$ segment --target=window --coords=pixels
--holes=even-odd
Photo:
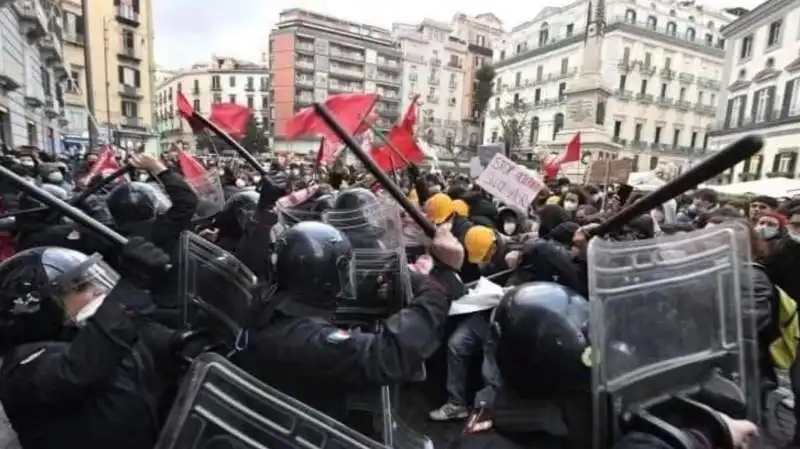
[[[644,58],[644,66],[648,68],[651,66],[652,62],[652,55],[650,52],[646,52]]]
[[[515,76],[515,87],[520,87],[521,85],[521,72],[517,72]]]
[[[128,67],[122,66],[118,66],[118,81],[123,85],[137,88],[141,87],[141,82],[140,73],[138,70]],[[169,96],[172,98],[172,95]]]
[[[218,104],[222,102],[222,98],[221,95],[217,94],[216,93],[213,97],[213,103]]]
[[[250,76],[248,77],[247,78],[247,82],[246,86],[248,90],[253,90],[254,88],[254,77]]]
[[[664,69],[669,70],[671,69],[671,58],[667,57],[665,58],[664,59]]]
[[[134,31],[125,29],[122,32],[123,49],[130,51],[132,51],[135,47]]]
[[[665,99],[667,96],[667,92],[668,86],[666,83],[662,83],[660,91],[660,94],[659,98],[661,99]]]
[[[549,33],[548,24],[544,22],[541,26],[539,33],[538,45],[541,47],[547,44],[549,39]]]
[[[644,125],[640,123],[635,124],[634,137],[634,142],[639,142],[641,141],[642,133]]]
[[[529,145],[533,146],[538,142],[539,132],[539,117],[533,117],[531,121],[531,129],[529,135]]]
[[[702,92],[698,92],[697,99],[697,104],[702,105],[704,104],[704,93]]]
[[[70,71],[70,75],[68,80],[67,91],[70,93],[77,93],[80,89],[80,73],[76,71]]]
[[[178,81],[176,89],[178,93],[179,92],[182,92],[182,84],[183,83],[179,82]]]
[[[679,129],[675,129],[673,133],[673,148],[675,148],[679,147],[681,134],[681,130]]]
[[[566,27],[566,37],[570,37],[573,35],[574,31],[574,24],[567,24]]]
[[[534,104],[539,104],[541,100],[541,90],[540,88],[536,88],[534,92]]]
[[[625,75],[620,75],[619,84],[619,90],[625,90],[627,80],[627,76]]]
[[[553,129],[553,139],[551,140],[555,140],[557,133],[561,131],[563,129],[564,125],[564,115],[561,113],[556,113],[554,117],[553,124],[554,122]]]
[[[659,126],[655,128],[654,137],[653,143],[658,144],[662,141],[661,140],[662,132],[663,128]]]
[[[647,92],[648,80],[647,81],[646,79],[641,81],[640,90],[640,95],[644,96]]]
[[[229,103],[236,103],[236,95],[231,94],[230,96],[229,94]]]
[[[565,98],[566,88],[566,84],[565,82],[561,82],[560,84],[559,82],[558,93],[558,97],[559,101],[563,101]]]
[[[696,33],[695,29],[690,27],[691,28],[687,28],[686,33],[686,39],[690,41],[694,41],[696,37]]]
[[[221,87],[220,76],[218,75],[212,75],[211,84],[212,85],[212,89],[220,89]]]
[[[636,14],[635,10],[631,9],[627,9],[625,13],[624,18],[625,22],[631,24],[635,24],[636,22]]]
[[[714,39],[713,34],[709,33],[706,33],[705,36],[705,41],[706,45],[711,46],[713,45]]]
[[[261,77],[260,80],[260,90],[263,91],[267,91],[268,89],[268,77]]]
[[[121,111],[123,117],[132,118],[138,118],[138,105],[136,101],[126,100],[121,100]]]
[[[629,47],[624,47],[623,52],[623,60],[626,64],[627,63],[630,61],[631,53],[631,48]]]
[[[249,95],[247,97],[247,107],[251,109],[254,109],[254,100],[253,96]]]
[[[543,66],[538,66],[537,69],[536,75],[536,79],[537,81],[541,81],[543,78]]]
[[[758,98],[756,108],[756,115],[754,118],[757,123],[763,122],[767,119],[768,115],[767,106],[769,104],[770,90],[769,88],[765,88],[755,95]]]
[[[730,125],[734,126],[740,126],[740,112],[742,105],[742,96],[733,99],[731,105]]]
[[[698,132],[694,131],[691,133],[690,142],[690,147],[694,149],[697,143]]]
[[[677,27],[675,23],[671,21],[667,23],[666,28],[666,33],[671,36],[676,37],[677,33]]]
[[[753,35],[749,35],[742,39],[739,53],[739,59],[742,60],[748,59],[752,56],[753,44]]]
[[[657,18],[654,16],[652,15],[648,17],[647,22],[647,27],[653,30],[655,30],[657,27]]]
[[[193,82],[193,91],[198,92],[199,92],[199,80],[195,79]]]
[[[567,58],[563,58],[561,61],[561,73],[562,75],[567,74],[569,67],[569,59]]]
[[[771,23],[769,27],[768,37],[767,44],[767,48],[778,46],[780,44],[782,33],[782,20],[778,20],[778,21]]]
[[[621,133],[622,126],[622,122],[618,120],[614,122],[614,126],[613,137],[615,138],[619,138]]]
[[[27,139],[28,145],[34,146],[38,146],[38,136],[36,124],[32,122],[28,122],[26,126],[27,135]]]
[[[236,87],[236,77],[234,76],[230,76],[229,79],[229,87]]]
[[[268,96],[262,96],[262,103],[261,101],[262,107],[261,105],[262,110],[267,110],[269,106]]]
[[[201,112],[201,107],[200,100],[198,99],[194,99],[193,102],[193,109],[199,113]]]
[[[682,87],[679,92],[679,101],[684,101],[686,96],[686,93],[687,91],[685,87]]]

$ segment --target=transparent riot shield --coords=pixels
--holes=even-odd
[[[302,204],[293,206],[278,204],[275,207],[278,217],[278,222],[286,229],[290,228],[298,223],[306,221],[322,221],[322,213],[314,208],[312,203],[307,204]]]
[[[399,386],[383,386],[380,391],[381,397],[381,401],[384,411],[382,418],[382,433],[385,445],[394,449],[433,449],[433,441],[425,435],[415,430],[403,420],[398,412],[395,404],[398,393]]]
[[[758,423],[760,414],[755,316],[750,269],[749,231],[742,223],[730,224],[679,235],[645,240],[613,242],[595,238],[590,243],[588,251],[589,286],[591,311],[590,328],[591,351],[583,361],[591,364],[593,373],[595,448],[605,448],[620,435],[626,416],[677,395],[714,400],[713,407],[741,418],[746,417]],[[728,383],[735,392],[726,398],[717,395],[718,386]]]
[[[252,290],[257,281],[256,276],[241,262],[232,255],[203,238],[186,230],[180,237],[179,270],[179,295],[183,306],[184,324],[187,329],[209,328],[231,348],[240,345],[252,315]]]
[[[155,449],[247,448],[280,449],[387,449],[383,445],[353,430],[322,413],[261,382],[221,356],[211,353],[204,353],[195,360],[190,373],[186,377],[159,439]]]
[[[193,177],[187,177],[186,181],[194,190],[198,196],[198,203],[195,215],[194,220],[204,220],[218,213],[224,207],[226,200],[219,176],[215,171],[208,171]]]
[[[328,210],[323,213],[323,220],[327,223],[343,232],[349,239],[354,251],[355,281],[355,297],[341,299],[336,317],[373,316],[383,318],[404,306],[412,297],[409,268],[406,257],[403,236],[403,225],[400,213],[401,209],[392,198],[379,197],[378,201],[358,209],[338,210]]]

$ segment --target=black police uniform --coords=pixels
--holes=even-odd
[[[118,290],[112,289],[93,316],[80,328],[65,328],[63,312],[51,292],[67,282],[79,288],[91,279],[96,270],[89,257],[69,250],[51,247],[33,249],[16,255],[0,265],[0,312],[4,317],[2,335],[4,344],[16,344],[5,348],[0,376],[0,400],[22,446],[27,449],[49,449],[63,447],[106,449],[151,449],[157,440],[159,430],[158,401],[167,381],[156,368],[172,364],[169,357],[177,335],[153,324],[133,321],[119,303]],[[156,263],[163,265],[168,260],[163,252],[139,239],[133,239],[125,251],[125,255],[134,257],[138,264]]]
[[[228,198],[223,208],[217,215],[214,220],[214,224],[218,231],[216,245],[229,252],[234,253],[238,247],[240,242],[252,220],[256,210],[259,198],[259,192],[248,190],[236,193]]]
[[[586,352],[589,347],[586,337],[589,315],[588,301],[577,293],[560,285],[547,282],[535,282],[516,287],[505,294],[495,312],[491,327],[490,341],[487,345],[487,357],[491,363],[495,363],[501,376],[500,385],[492,403],[478,409],[469,420],[465,434],[458,442],[459,447],[468,449],[491,448],[513,449],[521,447],[564,449],[583,449],[591,446],[592,407],[590,370],[585,363]]]
[[[302,222],[286,232],[278,243],[276,267],[278,290],[259,317],[247,348],[238,361],[241,366],[267,383],[339,420],[345,420],[345,399],[348,392],[371,385],[383,385],[413,378],[424,362],[440,345],[451,301],[461,296],[463,286],[455,273],[449,268],[434,266],[431,275],[416,293],[416,298],[405,308],[385,320],[381,330],[375,333],[352,333],[338,328],[329,321],[335,309],[342,287],[347,287],[352,251],[347,238],[333,227],[317,222]]]

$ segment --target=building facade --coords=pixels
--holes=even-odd
[[[464,74],[461,107],[462,133],[462,141],[471,147],[480,143],[481,123],[481,117],[475,107],[473,100],[476,83],[476,73],[482,66],[492,64],[493,46],[502,39],[504,32],[502,22],[490,12],[473,16],[458,13],[453,16],[451,24],[455,36],[467,42],[467,55],[464,61]]]
[[[464,99],[465,64],[468,52],[467,42],[453,33],[453,27],[448,23],[425,19],[419,25],[393,24],[393,31],[403,51],[403,109],[407,108],[412,100],[417,99],[419,107],[418,134],[428,142],[438,146],[451,147],[464,144],[466,139],[462,125],[462,107]]]
[[[264,65],[222,56],[212,55],[209,63],[196,64],[187,70],[162,71],[164,79],[156,88],[155,105],[156,127],[161,137],[162,150],[167,149],[171,143],[178,141],[192,141],[192,132],[185,120],[181,118],[177,111],[175,97],[181,91],[196,111],[208,117],[213,103],[236,103],[254,110],[254,117],[260,124],[267,123],[266,131],[271,133],[271,122],[269,118],[271,104],[269,95],[270,87],[268,70]]]
[[[727,41],[722,83],[723,87],[712,132],[711,149],[721,149],[747,134],[759,134],[765,139],[765,145],[761,152],[720,176],[717,182],[728,183],[752,181],[769,177],[795,178],[798,174],[798,155],[800,149],[800,56],[797,43],[800,39],[800,0],[769,0],[724,28],[722,32]]]
[[[32,145],[52,153],[60,152],[63,148],[60,129],[65,123],[63,112],[63,99],[57,81],[65,72],[62,56],[62,34],[59,4],[44,0],[0,0],[0,141],[10,147]]]
[[[325,101],[330,95],[349,92],[377,93],[380,98],[374,109],[380,117],[379,127],[387,127],[400,117],[403,62],[400,46],[393,40],[389,30],[336,18],[300,9],[290,9],[282,12],[274,30],[270,33],[269,54],[269,67],[272,80],[273,115],[275,147],[280,151],[291,144],[283,143],[284,123],[300,109],[318,101]],[[317,149],[317,143],[309,141],[304,149],[291,151],[304,152]]]
[[[589,12],[589,2],[581,0],[562,7],[546,7],[536,18],[513,29],[494,51],[496,95],[489,102],[484,138],[485,143],[507,140],[531,159],[560,152],[570,137],[580,131],[584,143],[583,160],[568,169],[573,177],[579,176],[593,159],[631,157],[636,171],[658,169],[680,170],[702,154],[708,143],[708,134],[715,115],[720,93],[724,52],[720,29],[735,18],[732,14],[699,5],[666,1],[610,0]],[[592,98],[583,96],[589,90],[597,92]],[[590,125],[592,130],[583,129],[575,124]],[[589,74],[593,85],[588,87]]]
[[[69,121],[66,140],[73,146],[87,145],[90,120],[97,126],[100,141],[112,142],[123,148],[135,148],[153,135],[153,103],[155,70],[153,44],[153,29],[151,0],[118,0],[94,3],[87,9],[88,14],[84,19],[80,0],[62,0],[65,43],[65,60],[68,65],[68,75],[64,83],[66,112]],[[93,106],[95,116],[90,118],[87,114],[87,106]]]

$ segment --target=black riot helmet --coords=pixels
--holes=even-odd
[[[292,314],[305,315],[329,314],[334,311],[339,297],[353,295],[354,281],[353,252],[350,242],[344,234],[332,226],[320,222],[306,221],[297,224],[282,234],[277,240],[275,252],[276,256],[275,271],[278,288],[292,294],[293,303],[284,308]]]
[[[584,297],[561,285],[547,282],[534,282],[515,287],[505,294],[494,313],[490,347],[504,383],[515,393],[528,397],[534,397],[555,392],[587,392],[591,390],[590,347],[587,339],[589,316],[589,303]]]
[[[119,225],[149,221],[166,212],[171,206],[169,199],[165,194],[151,184],[140,182],[131,182],[116,186],[107,196],[107,203],[109,211],[116,224]]]
[[[326,211],[334,208],[336,203],[336,195],[332,194],[324,194],[315,199],[315,203],[313,207],[313,211],[321,214]]]
[[[252,190],[245,190],[234,194],[227,200],[223,208],[216,217],[215,222],[216,226],[221,230],[225,232],[231,232],[239,234],[243,233],[256,211],[259,199],[259,193]]]
[[[338,211],[353,210],[357,210],[367,208],[377,203],[378,200],[375,194],[366,188],[350,188],[339,193],[334,204],[334,208]]]
[[[100,255],[89,256],[74,250],[57,247],[37,247],[19,253],[0,263],[0,347],[7,347],[28,342],[48,340],[57,337],[65,324],[81,325],[97,310],[106,294],[115,286],[120,276],[103,261]]]

